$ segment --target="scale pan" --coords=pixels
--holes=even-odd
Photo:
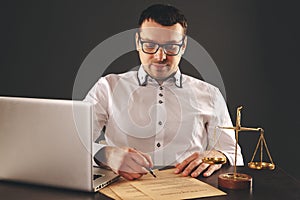
[[[215,164],[225,164],[226,162],[226,158],[224,157],[204,157],[202,160],[203,163],[212,164],[210,165]]]
[[[260,170],[261,169],[265,169],[274,170],[275,168],[275,164],[266,162],[249,162],[248,165],[248,167],[252,169],[256,169]]]

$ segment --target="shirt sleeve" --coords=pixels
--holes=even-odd
[[[235,147],[236,143],[235,134],[234,130],[215,128],[218,126],[229,127],[233,126],[228,110],[226,103],[221,93],[218,88],[213,88],[212,96],[213,106],[213,116],[210,123],[210,127],[208,130],[209,138],[213,138],[218,141],[213,143],[209,140],[208,148],[212,149],[213,148],[218,151],[222,152],[228,159],[230,164],[234,166],[235,156]],[[237,149],[237,158],[236,162],[237,166],[243,166],[244,164],[240,146],[238,144]]]
[[[105,78],[100,78],[98,81],[91,89],[88,93],[83,101],[88,102],[92,104],[93,112],[93,141],[94,141],[92,149],[93,156],[103,147],[107,145],[100,143],[96,142],[96,140],[100,137],[101,131],[105,125],[107,121],[108,117],[108,109],[109,93],[109,87],[107,82]],[[94,162],[93,160],[93,165],[98,165]]]

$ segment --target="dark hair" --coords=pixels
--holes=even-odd
[[[141,14],[138,23],[140,28],[145,19],[146,20],[147,20],[151,19],[160,24],[164,26],[171,26],[177,23],[178,23],[182,26],[184,30],[184,34],[186,34],[187,30],[187,21],[185,17],[181,12],[181,11],[174,7],[170,5],[158,4],[154,4],[145,9]]]

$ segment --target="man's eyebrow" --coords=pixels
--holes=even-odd
[[[160,44],[176,44],[181,42],[182,40],[182,39],[178,41],[174,40],[167,41],[163,43],[160,43],[151,39],[147,38],[144,38],[140,37],[141,40],[147,42],[155,43]]]
[[[152,39],[140,37],[141,40],[147,42],[157,43],[157,41],[152,40]]]

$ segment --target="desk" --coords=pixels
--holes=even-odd
[[[256,199],[289,200],[300,200],[300,182],[287,175],[281,168],[277,168],[273,171],[269,171],[265,170],[261,171],[250,169],[246,167],[238,167],[238,172],[249,174],[253,177],[253,185],[252,190],[233,190],[221,189],[228,194],[225,196],[203,198],[209,200],[246,200],[251,199],[258,200]],[[99,193],[90,193],[67,190],[24,184],[2,181],[0,181],[0,195],[1,199],[10,200],[15,200],[19,199],[26,200],[61,200],[59,199],[68,200],[108,200],[111,199]],[[205,178],[200,175],[199,180],[203,181],[216,187],[218,187],[217,182],[217,178],[219,174],[233,171],[233,167],[229,166],[224,166],[222,169],[214,173],[211,177]]]

